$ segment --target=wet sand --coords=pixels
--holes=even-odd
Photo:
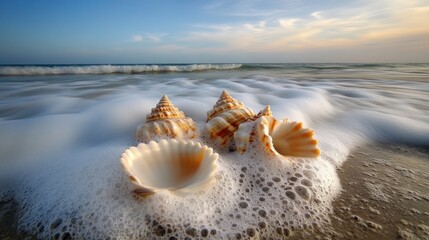
[[[429,239],[429,149],[392,145],[369,145],[356,148],[342,167],[337,170],[340,178],[343,190],[340,195],[333,203],[333,213],[331,219],[331,225],[325,226],[323,230],[299,230],[294,232],[288,237],[274,233],[273,238],[314,239]],[[22,233],[17,233],[16,214],[18,207],[12,199],[0,199],[0,239],[15,239],[30,238],[36,237]],[[60,236],[60,238],[67,237],[67,233]],[[244,238],[249,237],[244,234]]]
[[[18,206],[16,202],[11,198],[6,198],[8,199],[0,199],[0,239],[9,240],[15,239],[19,239],[20,238],[17,232],[17,218],[16,214]]]
[[[309,235],[297,233],[294,237],[298,239],[304,235],[311,238],[324,239],[429,239],[429,150],[418,148],[394,145],[383,145],[373,146],[369,145],[356,148],[341,168],[337,170],[343,189],[340,195],[333,203],[334,214],[331,218],[332,224],[322,233],[318,231]]]

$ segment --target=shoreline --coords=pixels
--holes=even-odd
[[[313,233],[299,232],[294,238],[299,239],[303,237],[319,239],[366,239],[370,240],[389,239],[429,239],[429,149],[425,149],[401,145],[381,144],[369,145],[356,147],[354,151],[349,155],[347,160],[337,171],[342,187],[341,193],[333,202],[333,212],[331,216],[331,223],[322,231],[316,229]]]
[[[290,239],[299,239],[303,238],[314,239],[423,239],[429,238],[429,196],[428,192],[429,186],[429,149],[425,149],[400,145],[378,144],[357,147],[349,156],[347,161],[337,171],[342,187],[341,193],[333,202],[333,212],[331,216],[331,224],[324,226],[322,231],[318,229],[312,230],[297,230],[291,233]],[[15,213],[19,207],[13,199],[3,199],[0,203],[0,238],[5,239],[27,238],[38,237],[16,231],[18,217]],[[274,237],[281,238],[286,236],[279,235]]]

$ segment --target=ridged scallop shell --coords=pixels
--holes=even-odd
[[[211,138],[218,139],[222,145],[225,145],[232,140],[234,132],[238,129],[239,125],[244,122],[253,117],[254,117],[254,112],[249,108],[245,107],[243,103],[238,101],[230,96],[226,90],[224,90],[221,95],[219,99],[213,107],[213,109],[207,112],[207,121],[206,126]]]
[[[271,116],[271,112],[268,105],[267,108],[260,112],[255,120],[241,124],[238,130],[234,135],[235,145],[237,150],[242,153],[248,150],[255,140],[259,141],[257,145],[263,148],[266,153],[276,155],[298,157],[315,158],[320,155],[320,151],[317,145],[317,141],[314,137],[314,131],[303,127],[301,122],[289,122],[287,119],[280,121]]]
[[[151,113],[147,115],[146,120],[144,124],[139,125],[136,131],[136,140],[139,142],[144,142],[146,143],[152,140],[167,138],[184,139],[195,139],[197,135],[196,124],[191,118],[185,116],[185,114],[172,104],[166,95],[164,95],[154,109],[153,107]]]
[[[145,197],[162,190],[173,191],[176,193],[187,193],[198,190],[213,179],[216,168],[216,163],[219,155],[213,152],[212,148],[193,141],[189,141],[170,139],[172,140],[162,140],[159,142],[152,141],[147,144],[140,143],[137,147],[132,147],[128,149],[122,154],[121,161],[122,166],[129,177],[129,180],[134,184],[135,188],[134,193]]]

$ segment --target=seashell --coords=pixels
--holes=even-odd
[[[213,152],[213,149],[205,145],[192,141],[177,140],[173,139],[169,140],[164,139],[159,142],[150,141],[149,144],[140,143],[137,147],[131,147],[122,154],[121,163],[123,168],[136,188],[133,192],[138,195],[146,197],[160,191],[173,191],[176,193],[187,193],[198,190],[213,179],[216,168],[216,162],[219,156],[218,154]]]
[[[240,124],[254,117],[254,112],[249,108],[245,107],[243,103],[238,101],[230,96],[226,90],[224,90],[221,95],[219,99],[213,107],[213,109],[207,112],[207,121],[206,126],[211,138],[218,139],[222,145],[226,145],[233,137],[234,132],[237,130]]]
[[[146,120],[144,124],[139,125],[136,131],[136,140],[139,142],[143,142],[147,143],[151,140],[166,138],[187,139],[195,139],[197,135],[196,124],[191,118],[185,116],[185,114],[172,104],[166,95],[164,95],[154,109],[153,107],[151,113],[147,115]]]
[[[271,108],[270,110],[270,105],[268,105],[256,115],[248,120],[249,121],[254,121],[263,116],[271,117],[272,115]]]
[[[254,143],[256,139],[265,152],[269,154],[285,156],[315,158],[320,155],[320,150],[317,146],[317,141],[314,137],[314,130],[303,128],[301,122],[289,122],[287,119],[280,121],[271,116],[271,112],[269,106],[268,106],[258,114],[260,116],[254,119],[256,120],[244,123],[240,125],[238,130],[234,135],[235,144],[238,151],[242,153],[248,150],[250,146]]]
[[[239,126],[238,130],[234,133],[235,147],[239,152],[244,153],[248,148],[250,144],[254,142],[255,134],[256,136],[256,131],[253,129],[255,125],[255,121],[259,119],[259,118],[263,116],[268,116],[266,117],[272,116],[272,113],[270,109],[270,106],[268,105],[256,115],[248,120],[248,121],[241,124]]]

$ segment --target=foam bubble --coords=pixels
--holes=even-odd
[[[339,190],[339,183],[335,173],[335,168],[324,160],[304,159],[280,160],[253,153],[242,154],[222,152],[215,179],[212,183],[195,194],[183,195],[179,196],[168,192],[161,192],[145,199],[133,198],[131,194],[131,186],[122,172],[116,159],[112,155],[118,156],[124,146],[111,145],[109,146],[83,150],[79,153],[63,155],[61,164],[53,164],[24,180],[34,183],[16,194],[16,198],[24,207],[20,224],[22,230],[37,229],[39,237],[46,238],[69,232],[73,237],[94,238],[113,236],[119,238],[138,238],[142,236],[179,237],[200,237],[211,234],[221,238],[226,238],[239,234],[266,237],[276,237],[279,227],[283,234],[290,234],[295,229],[304,227],[321,226],[329,221],[330,203]]]

